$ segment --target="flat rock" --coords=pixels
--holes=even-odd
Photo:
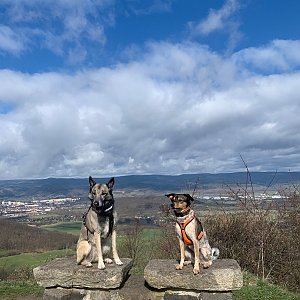
[[[129,258],[122,258],[123,265],[119,266],[114,264],[106,264],[106,268],[102,270],[97,268],[97,263],[93,264],[93,266],[89,268],[81,265],[77,265],[74,257],[71,258],[58,258],[53,260],[46,264],[40,266],[33,269],[33,273],[37,283],[45,288],[55,287],[72,288],[82,288],[105,289],[110,289],[119,288],[122,284],[133,264],[133,260]]]
[[[176,270],[175,266],[179,263],[175,260],[169,260],[155,259],[150,261],[149,262],[144,271],[144,277],[149,286],[156,289],[177,289],[201,291],[215,291],[222,292],[235,290],[239,290],[243,284],[243,278],[240,266],[238,264],[234,259],[221,259],[215,260],[210,268],[206,269],[201,269],[201,273],[195,276],[192,271],[192,265],[184,266],[182,270]]]

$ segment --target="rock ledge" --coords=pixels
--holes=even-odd
[[[175,266],[178,262],[174,260],[166,260],[157,259],[149,261],[149,262],[144,271],[144,277],[149,286],[156,289],[187,290],[200,291],[221,292],[225,292],[235,290],[239,290],[243,284],[243,276],[240,267],[236,261],[232,259],[219,259],[213,262],[213,265],[207,269],[201,269],[201,273],[195,276],[192,271],[192,265],[186,266],[181,270],[176,270]]]
[[[122,258],[123,266],[118,266],[114,264],[106,264],[106,268],[104,270],[100,270],[97,268],[97,264],[93,264],[93,267],[89,268],[76,264],[75,256],[71,258],[58,258],[53,260],[48,263],[35,268],[33,270],[34,277],[38,284],[46,288],[60,287],[65,288],[77,288],[104,289],[106,290],[119,288],[122,284],[132,266],[133,262],[131,258]]]

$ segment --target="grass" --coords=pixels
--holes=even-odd
[[[233,292],[234,299],[239,300],[300,300],[300,295],[295,294],[288,291],[278,286],[272,284],[265,280],[257,279],[254,275],[244,272],[243,276],[244,284],[241,290]]]
[[[15,269],[23,267],[33,268],[44,263],[57,257],[67,256],[74,255],[74,250],[70,249],[65,249],[61,250],[54,250],[46,252],[36,253],[24,253],[17,255],[5,257],[1,257],[0,260],[0,269],[6,268],[12,270],[10,269]]]
[[[45,225],[41,226],[42,228],[47,230],[60,232],[72,234],[78,236],[79,234],[82,223],[83,222],[62,222],[58,223],[49,225]]]
[[[17,299],[27,300],[42,299],[43,288],[37,285],[37,284],[33,278],[32,269],[53,259],[59,257],[74,255],[74,250],[70,249],[66,249],[62,250],[56,250],[40,253],[24,253],[17,255],[0,258],[0,279],[0,295],[0,299],[10,300]]]
[[[41,299],[43,294],[44,289],[42,287],[38,286],[36,282],[32,280],[33,281],[27,280],[10,280],[8,281],[0,281],[0,299],[4,300],[25,299],[30,299],[32,300],[37,299]]]

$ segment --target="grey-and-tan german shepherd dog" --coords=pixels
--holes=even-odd
[[[176,217],[176,230],[179,241],[180,249],[180,261],[176,268],[177,270],[181,270],[184,266],[192,263],[194,264],[193,273],[196,274],[200,273],[200,264],[205,268],[212,266],[212,261],[218,258],[219,254],[219,250],[216,248],[211,248],[207,236],[199,219],[196,217],[194,212],[191,208],[191,201],[194,201],[193,197],[188,194],[180,194],[172,193],[166,195],[171,201],[171,207],[173,210]]]
[[[116,245],[116,212],[114,208],[114,199],[112,191],[114,184],[114,178],[111,178],[107,183],[100,184],[95,182],[93,178],[90,175],[89,180],[90,189],[89,194],[89,198],[91,202],[90,206],[87,212],[83,217],[83,224],[81,228],[80,235],[77,244],[77,263],[91,268],[93,262],[98,262],[98,269],[105,269],[105,263],[111,263],[114,261],[117,265],[123,265],[118,255]],[[110,248],[107,244],[108,240],[111,236],[112,255],[113,261],[111,259],[105,256],[110,252]]]

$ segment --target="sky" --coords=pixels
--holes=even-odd
[[[123,0],[0,0],[0,179],[15,179],[61,177],[105,177],[132,174],[155,174],[212,173],[245,171],[244,160],[250,171],[300,171],[300,33],[299,28],[300,0]]]

